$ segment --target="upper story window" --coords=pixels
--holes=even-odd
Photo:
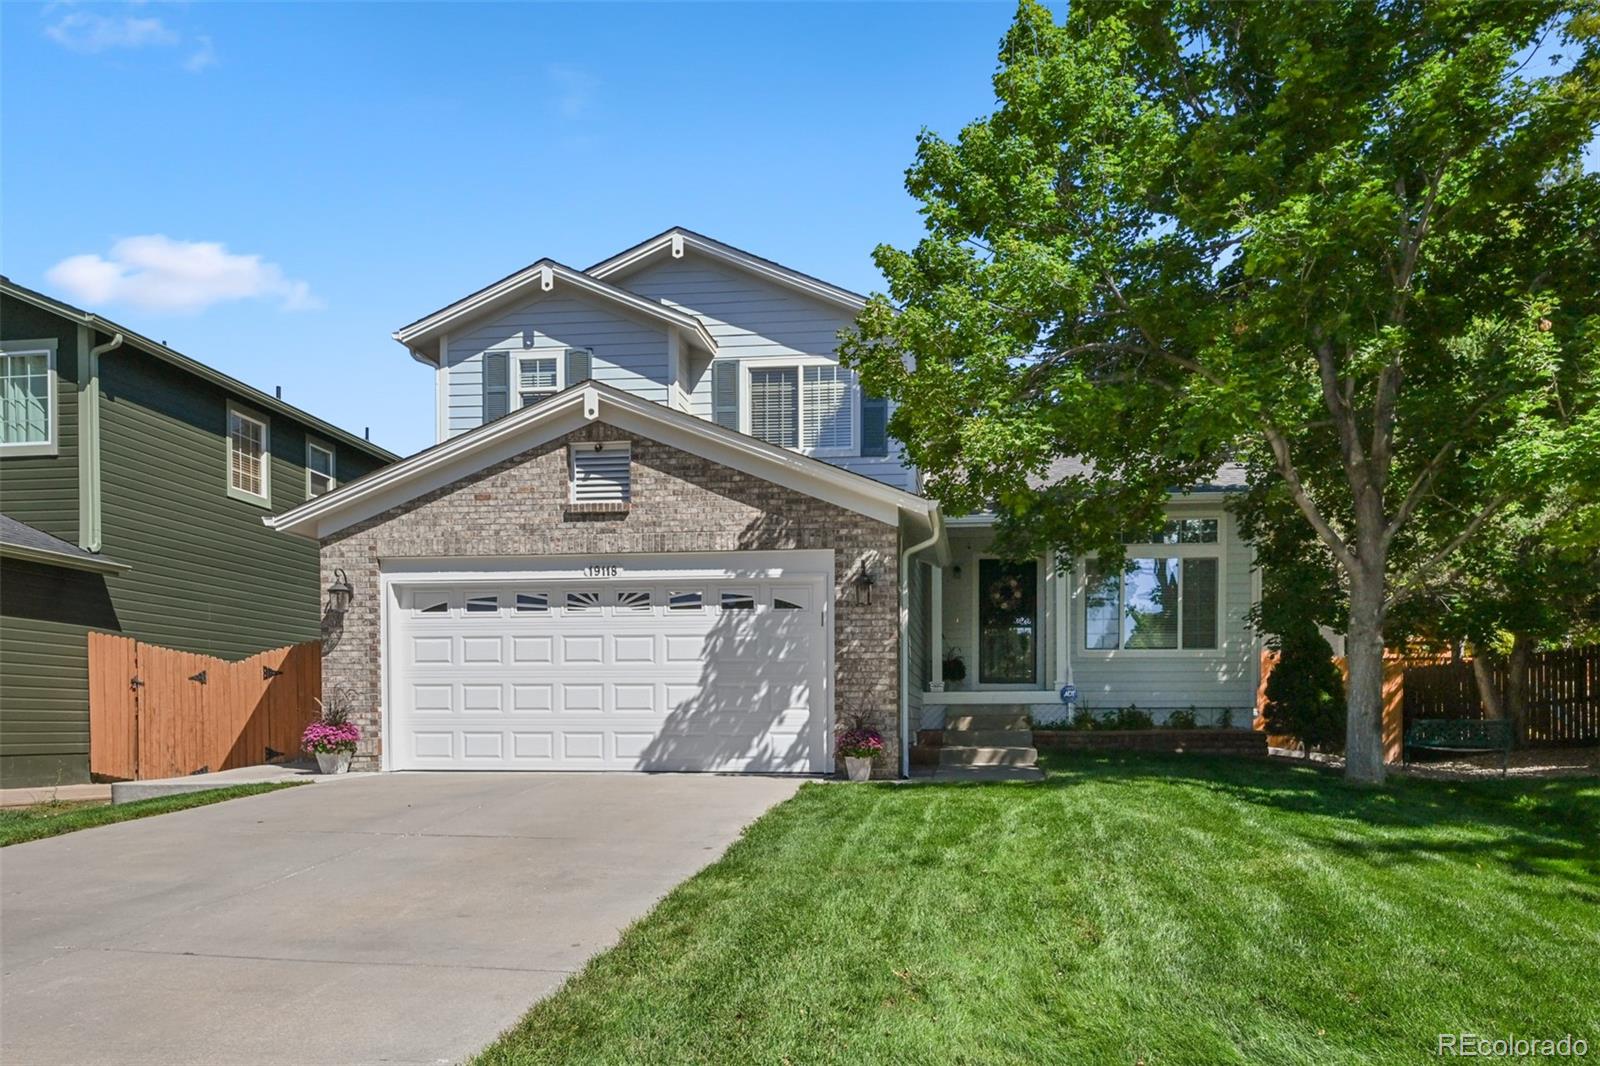
[[[818,361],[793,364],[763,364],[750,367],[748,388],[750,434],[769,443],[818,455],[852,455],[857,447],[856,387],[853,372],[834,363]]]
[[[1093,651],[1152,651],[1215,650],[1220,646],[1222,558],[1218,519],[1187,519],[1167,523],[1158,540],[1129,536],[1126,565],[1119,569],[1091,560],[1085,566],[1084,648]]]
[[[268,420],[229,401],[227,414],[228,496],[264,506],[270,506],[270,432]]]
[[[55,369],[56,340],[7,341],[0,348],[0,455],[50,455],[56,452],[57,392],[57,377]]]
[[[333,446],[308,439],[306,464],[307,482],[307,498],[312,498],[328,493],[336,487],[335,467],[336,461],[336,454]]]
[[[518,387],[521,406],[529,406],[559,392],[560,357],[554,354],[541,356],[523,355],[519,360]]]

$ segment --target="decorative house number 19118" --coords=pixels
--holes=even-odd
[[[621,568],[616,565],[600,565],[596,564],[587,566],[583,570],[583,576],[589,578],[608,578],[620,576]]]

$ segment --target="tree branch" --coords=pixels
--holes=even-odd
[[[1494,497],[1474,515],[1465,527],[1442,548],[1412,570],[1405,579],[1394,584],[1394,591],[1385,603],[1386,612],[1412,595],[1428,584],[1428,573],[1454,554],[1499,510],[1513,498],[1510,493],[1502,493]],[[1457,574],[1462,570],[1460,566],[1451,569],[1447,577]]]
[[[1305,488],[1291,459],[1288,441],[1277,427],[1269,423],[1263,423],[1263,430],[1273,453],[1278,471],[1288,487],[1296,504],[1327,546],[1347,572],[1353,572],[1356,566],[1356,559],[1345,542],[1326,519]]]

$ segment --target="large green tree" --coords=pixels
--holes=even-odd
[[[1308,530],[1337,571],[1349,663],[1347,771],[1356,780],[1380,781],[1381,661],[1388,613],[1456,568],[1503,507],[1537,498],[1549,477],[1600,463],[1596,338],[1600,335],[1600,180],[1579,162],[1600,117],[1599,15],[1594,0],[1528,2],[1114,3],[1074,0],[1059,23],[1045,7],[1024,1],[1000,48],[996,110],[949,140],[924,132],[907,183],[925,213],[926,236],[911,250],[877,249],[889,291],[871,300],[844,352],[869,388],[898,402],[890,426],[952,511],[994,506],[1009,544],[1119,554],[1121,530],[1155,527],[1172,487],[1202,483],[1226,457],[1246,460],[1261,497]],[[1090,468],[1037,488],[1052,458],[1080,456]]]

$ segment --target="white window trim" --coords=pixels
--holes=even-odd
[[[56,456],[59,452],[59,401],[60,383],[57,365],[57,338],[46,339],[14,340],[0,342],[0,354],[7,356],[37,355],[42,354],[47,357],[47,410],[48,428],[46,441],[0,443],[0,457]]]
[[[229,498],[271,509],[271,472],[272,464],[271,441],[271,427],[269,417],[230,399],[226,404],[228,421],[225,425],[224,439],[225,447],[225,484]],[[260,425],[263,429],[262,482],[263,493],[258,495],[235,487],[232,480],[232,461],[233,447],[231,431],[231,420],[235,415]]]
[[[982,582],[979,578],[981,563],[985,559],[1007,561],[1004,557],[991,552],[975,551],[973,558],[970,584],[972,588],[968,595],[973,643],[971,652],[969,681],[974,691],[1037,691],[1041,689],[1045,670],[1045,649],[1049,610],[1046,600],[1046,579],[1047,558],[1042,556],[1030,559],[1036,566],[1035,651],[1034,682],[982,682],[980,603]]]
[[[313,449],[325,452],[330,456],[329,469],[330,484],[325,493],[334,491],[338,488],[337,465],[337,452],[334,445],[323,440],[308,435],[306,440],[305,483],[306,500],[314,499],[311,489],[312,470],[311,459]]]
[[[765,357],[740,360],[739,378],[741,431],[752,436],[753,408],[751,397],[751,369],[796,369],[800,408],[797,414],[797,440],[803,440],[805,393],[803,368],[810,366],[840,366],[838,359],[811,355]],[[849,421],[851,436],[851,445],[844,448],[807,448],[802,445],[785,449],[814,457],[857,457],[860,452],[860,385],[858,379],[849,390]]]
[[[592,359],[592,349],[575,348],[570,346],[548,348],[536,348],[520,350],[509,349],[512,363],[510,385],[515,402],[509,409],[514,410],[533,405],[524,403],[521,386],[521,370],[523,361],[534,360],[555,359],[555,388],[549,395],[554,395],[566,389],[566,372],[567,352],[574,350],[590,350]]]
[[[1087,602],[1088,566],[1097,556],[1093,555],[1080,559],[1076,565],[1073,596],[1069,609],[1074,611],[1074,629],[1079,631],[1072,654],[1085,658],[1106,659],[1121,657],[1190,659],[1218,659],[1230,656],[1229,639],[1226,631],[1227,611],[1227,559],[1229,547],[1229,525],[1225,515],[1218,512],[1200,513],[1169,513],[1163,521],[1186,519],[1216,519],[1219,534],[1215,543],[1138,543],[1125,545],[1126,557],[1130,559],[1151,558],[1213,558],[1217,560],[1216,646],[1212,648],[1182,648],[1162,649],[1140,648],[1093,649],[1088,647]],[[1182,638],[1183,601],[1180,584],[1178,630],[1180,642]]]

